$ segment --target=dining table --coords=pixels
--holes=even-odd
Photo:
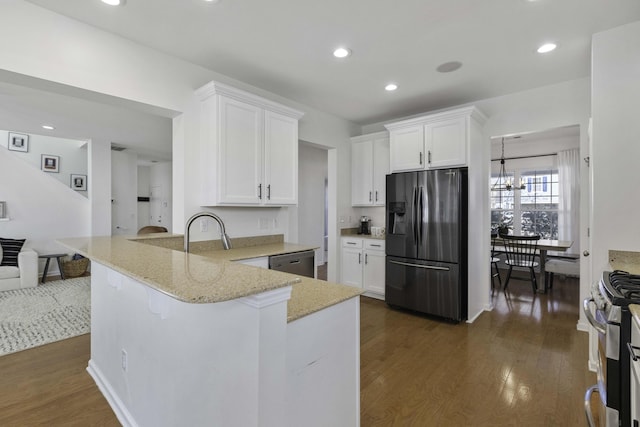
[[[545,267],[548,251],[559,252],[565,252],[573,245],[573,241],[564,240],[540,239],[538,241],[537,248],[539,252],[540,260],[540,277],[544,284],[544,288],[541,290],[538,285],[537,293],[545,293],[546,292]],[[502,240],[498,234],[492,232],[491,237],[495,250],[499,252],[501,247],[504,248],[502,244]]]

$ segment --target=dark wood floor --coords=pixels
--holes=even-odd
[[[529,283],[515,280],[509,284],[509,293],[494,292],[494,311],[484,313],[472,324],[454,325],[390,309],[381,301],[363,298],[361,314],[361,382],[362,426],[585,426],[583,398],[586,388],[595,383],[595,374],[588,371],[588,334],[576,330],[579,306],[578,280],[573,279],[557,280],[550,294],[533,296]]]
[[[585,426],[582,401],[585,389],[595,381],[595,375],[587,371],[587,334],[575,331],[578,318],[578,282],[570,279],[565,281],[557,280],[550,294],[533,296],[527,282],[511,282],[509,298],[500,292],[495,293],[495,310],[483,314],[472,324],[451,324],[387,308],[384,302],[363,297],[361,307],[361,426]],[[85,369],[89,356],[89,334],[0,358],[0,426],[118,426],[117,420]]]

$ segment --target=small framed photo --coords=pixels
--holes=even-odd
[[[86,191],[87,187],[87,176],[85,175],[75,174],[71,174],[70,177],[70,186],[73,190],[80,191]]]
[[[59,173],[59,164],[60,160],[59,156],[45,154],[41,154],[41,170],[45,172],[50,172]]]
[[[8,149],[13,151],[28,152],[29,136],[25,134],[21,134],[17,133],[9,132],[8,137],[9,135]]]

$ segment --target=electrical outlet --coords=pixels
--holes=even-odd
[[[203,232],[207,232],[208,230],[208,225],[209,223],[207,219],[205,218],[201,218],[200,221],[200,231]]]
[[[126,372],[128,367],[128,358],[127,353],[123,348],[121,351],[121,364],[122,370]]]

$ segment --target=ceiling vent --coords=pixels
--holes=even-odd
[[[112,143],[111,146],[111,150],[114,151],[122,151],[126,150],[126,147]]]

